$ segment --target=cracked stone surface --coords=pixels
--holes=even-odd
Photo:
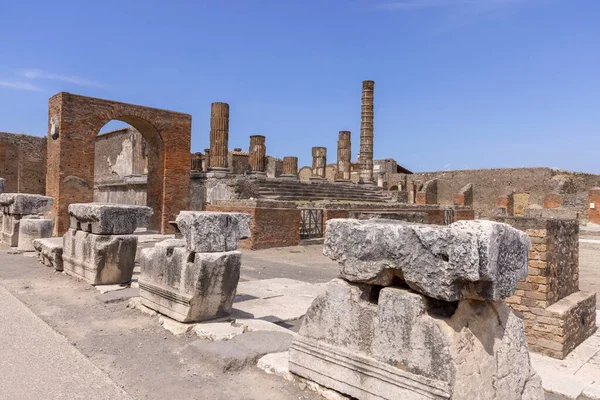
[[[69,205],[69,213],[71,220],[71,229],[78,230],[80,229],[90,233],[101,235],[115,235],[132,234],[139,227],[148,225],[149,219],[153,212],[151,208],[143,206],[95,203],[77,203]]]
[[[54,201],[55,200],[51,197],[33,194],[13,193],[4,193],[0,195],[0,206],[5,214],[18,215],[29,215],[42,214],[49,211]]]
[[[223,252],[237,250],[240,239],[251,237],[250,227],[251,215],[242,213],[213,212],[191,211],[181,211],[176,220],[179,229],[185,238],[188,250],[195,252]]]

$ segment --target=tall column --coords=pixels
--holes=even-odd
[[[266,155],[265,136],[259,135],[250,135],[249,160],[249,164],[251,169],[251,173],[256,174],[264,174],[266,169]]]
[[[208,149],[204,149],[205,154],[204,157],[204,171],[208,171],[208,170],[210,167],[210,149],[206,148]]]
[[[324,147],[313,147],[312,150],[313,161],[312,164],[312,175],[311,179],[318,180],[326,179],[326,157],[327,149]]]
[[[336,181],[350,181],[351,175],[351,131],[340,131],[339,134],[338,144],[337,163]]]
[[[287,156],[283,158],[283,169],[281,177],[290,178],[295,178],[296,180],[298,173],[298,158],[296,157],[291,156]]]
[[[374,126],[373,122],[374,118],[374,107],[373,103],[374,89],[374,81],[365,80],[362,85],[361,127],[360,138],[360,155],[359,159],[360,165],[360,183],[373,183],[373,148]]]
[[[216,102],[211,104],[210,137],[210,157],[209,170],[228,170],[228,144],[229,122],[229,107],[228,103]]]

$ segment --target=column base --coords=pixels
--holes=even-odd
[[[292,180],[296,180],[299,178],[295,175],[281,175],[277,178],[283,179]]]
[[[309,179],[310,181],[323,182],[328,181],[327,178],[321,177],[310,177]]]

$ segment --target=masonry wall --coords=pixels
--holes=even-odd
[[[546,194],[555,192],[561,181],[565,179],[569,180],[569,185],[564,185],[568,192],[565,196],[567,205],[572,204],[583,209],[586,202],[587,192],[591,187],[600,185],[600,175],[564,171],[547,168],[508,168],[506,169],[495,169],[444,171],[409,174],[388,174],[386,179],[389,186],[397,185],[405,180],[425,182],[434,179],[438,179],[438,203],[444,205],[451,205],[453,196],[466,184],[472,183],[474,192],[473,206],[478,217],[490,217],[495,207],[496,199],[512,189],[517,193],[529,193],[529,204],[543,205],[544,198]]]
[[[125,177],[133,175],[145,175],[148,171],[148,147],[147,142],[139,132],[134,127],[130,127],[118,130],[96,136],[95,150],[94,173],[94,181],[95,185],[107,182],[123,181]]]
[[[19,193],[45,194],[46,190],[46,150],[47,142],[45,137],[0,132],[0,177],[6,179],[4,191],[7,193]]]

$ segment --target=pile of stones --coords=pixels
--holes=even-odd
[[[235,297],[240,274],[241,260],[241,253],[237,251],[240,239],[250,237],[250,215],[239,213],[182,211],[176,219],[177,226],[184,238],[168,240],[158,243],[155,247],[143,249],[140,259],[141,271],[139,282],[141,301],[144,306],[181,322],[198,322],[227,316],[230,312]]]
[[[18,247],[19,250],[30,251],[34,250],[32,243],[34,239],[52,236],[53,225],[52,220],[40,218],[51,208],[54,201],[53,198],[45,196],[32,194],[12,193],[4,193],[0,195],[0,208],[2,215],[1,241],[7,245],[13,247]]]
[[[399,221],[339,219],[327,221],[324,254],[340,263],[340,278],[330,282],[325,293],[316,299],[306,314],[298,336],[290,349],[289,368],[291,372],[357,399],[503,399],[544,399],[540,378],[531,366],[522,321],[511,312],[504,299],[512,295],[519,280],[527,276],[527,260],[530,242],[527,235],[505,224],[486,221],[462,221],[446,226],[414,224]]]
[[[148,207],[112,204],[93,203],[69,204],[70,227],[63,237],[62,264],[65,273],[84,280],[93,285],[103,285],[129,283],[132,279],[138,240],[137,236],[133,234],[137,227],[146,225],[152,213],[152,209]],[[50,256],[41,256],[50,261]],[[41,242],[40,249],[44,248]]]

